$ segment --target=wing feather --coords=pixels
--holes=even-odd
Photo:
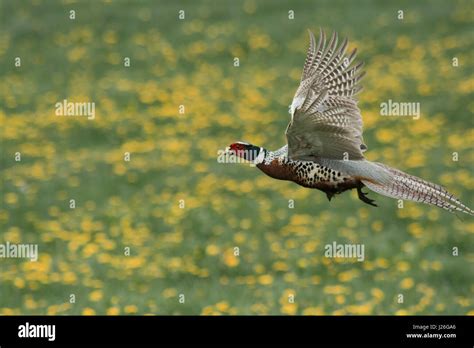
[[[313,33],[309,31],[310,43],[307,53],[300,84],[295,94],[290,110],[292,118],[287,128],[288,154],[290,158],[297,159],[319,158],[360,160],[364,159],[363,153],[367,148],[363,142],[362,133],[362,120],[355,96],[363,87],[358,83],[366,74],[362,70],[363,62],[353,65],[357,52],[356,48],[346,57],[346,51],[349,41],[345,39],[338,47],[338,36],[336,32],[333,33],[327,45],[324,31],[320,30],[320,38],[317,46]]]

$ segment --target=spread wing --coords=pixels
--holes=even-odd
[[[327,45],[324,33],[321,29],[319,42],[317,46],[313,33],[309,30],[310,42],[300,83],[290,107],[291,120],[286,131],[288,146],[288,156],[293,159],[309,160],[317,157],[333,159],[341,159],[360,160],[364,159],[363,153],[367,148],[363,142],[362,133],[362,120],[355,96],[362,88],[358,83],[365,73],[360,71],[363,63],[352,65],[356,55],[356,48],[350,55],[346,55],[347,38],[338,46],[338,38],[335,31]]]

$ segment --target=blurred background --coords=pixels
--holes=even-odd
[[[367,74],[359,103],[364,120],[368,159],[382,162],[445,186],[472,208],[474,201],[473,1],[199,1],[2,1],[0,7],[1,172],[0,243],[38,243],[40,260],[0,259],[0,314],[294,314],[317,315],[372,314],[474,314],[474,220],[468,216],[458,217],[433,207],[408,202],[399,210],[396,201],[371,193],[380,207],[373,208],[359,201],[355,191],[336,197],[329,203],[323,193],[272,179],[246,164],[217,164],[217,151],[240,139],[273,150],[285,144],[284,131],[289,119],[288,106],[297,87],[308,43],[307,29],[339,32],[350,39],[350,48],[358,47],[358,59],[365,61]],[[365,244],[365,262],[324,258],[324,245],[332,242]],[[379,116],[380,103],[389,101],[421,102],[421,118]],[[95,102],[95,119],[55,116],[55,103],[64,101]],[[131,152],[131,162],[124,162],[124,152]],[[452,247],[459,247],[459,257],[452,256]],[[76,209],[69,208],[70,198],[76,200]],[[404,10],[404,20],[398,20],[398,10]],[[21,67],[15,67],[15,57],[21,57]],[[21,152],[21,162],[15,162],[15,152]],[[130,67],[124,67],[124,58],[130,57]],[[397,295],[404,295],[404,303],[397,303]],[[184,10],[185,20],[178,19],[179,11]],[[288,209],[288,200],[294,200],[294,209]],[[239,57],[240,67],[234,67],[234,58]],[[458,58],[459,66],[453,68],[453,57]],[[179,302],[179,294],[185,294],[184,304]],[[287,18],[291,9],[295,19]],[[74,9],[75,20],[68,18]],[[460,160],[452,160],[455,151]]]

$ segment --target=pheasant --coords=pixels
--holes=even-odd
[[[317,46],[313,33],[309,31],[310,41],[300,83],[289,109],[291,118],[286,130],[287,144],[276,151],[270,151],[262,147],[243,142],[236,142],[226,148],[226,152],[252,162],[262,171],[272,178],[291,181],[304,187],[323,191],[329,200],[335,195],[356,188],[360,200],[372,206],[378,206],[361,190],[365,187],[379,194],[393,198],[430,204],[452,212],[460,211],[474,216],[474,211],[462,203],[444,188],[440,186],[383,164],[366,160],[363,154],[367,149],[362,136],[362,119],[355,95],[362,89],[360,82],[365,73],[361,70],[363,63],[354,63],[357,50],[347,55],[346,50],[348,43],[347,38],[338,46],[338,36],[335,31],[327,44],[325,32],[321,30]]]

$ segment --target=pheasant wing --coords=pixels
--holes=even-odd
[[[290,108],[291,120],[286,131],[288,146],[288,154],[290,158],[303,160],[318,157],[333,159],[341,159],[360,160],[364,159],[363,153],[367,148],[363,142],[362,133],[362,120],[355,96],[362,88],[359,82],[365,73],[360,71],[364,63],[353,65],[356,54],[356,49],[349,55],[345,54],[348,42],[346,38],[338,47],[338,38],[335,31],[327,45],[324,32],[320,30],[320,37],[317,45],[313,34],[310,30],[310,44],[304,66],[300,84],[296,92]]]

